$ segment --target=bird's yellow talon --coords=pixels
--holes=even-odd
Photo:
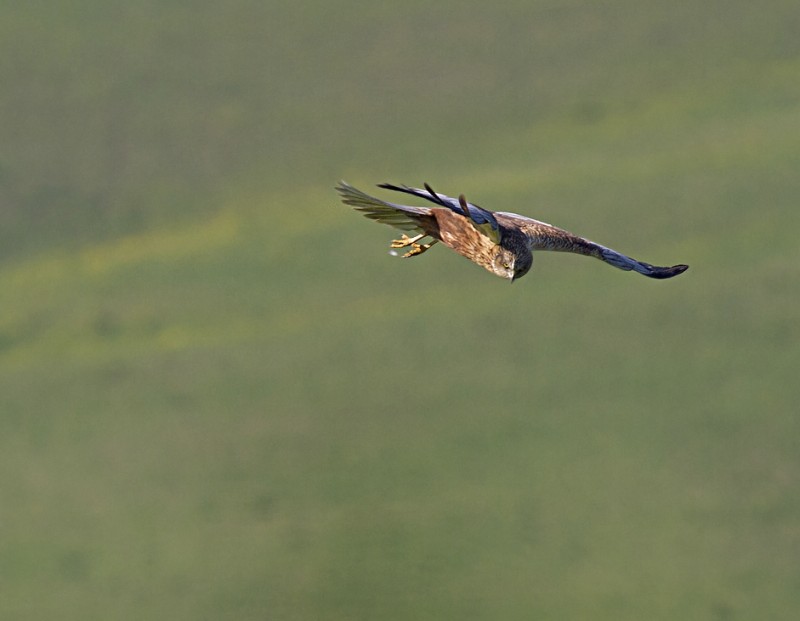
[[[430,243],[426,244],[411,243],[412,249],[403,255],[403,258],[408,258],[412,257],[417,256],[428,250],[437,240],[435,240]]]
[[[392,240],[391,245],[392,248],[403,248],[414,244],[425,236],[424,234],[420,234],[414,237],[410,237],[405,234],[402,234],[401,238],[396,240]]]

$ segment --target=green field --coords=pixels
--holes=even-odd
[[[795,0],[660,3],[653,0],[494,2],[128,2],[84,0],[70,3],[9,3],[0,9],[0,290],[0,618],[17,620],[158,619],[393,619],[792,620],[800,618],[800,66],[800,14]],[[581,257],[538,253],[532,273],[511,286],[439,245],[414,262],[388,256],[393,230],[368,221],[339,203],[332,186],[341,178],[365,189],[380,181],[431,185],[493,209],[522,213],[566,228],[653,264],[690,263],[685,276],[658,282]]]

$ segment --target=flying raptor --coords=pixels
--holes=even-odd
[[[418,256],[440,241],[458,253],[498,276],[513,281],[525,275],[532,267],[534,251],[542,250],[567,252],[594,257],[622,270],[633,271],[651,278],[664,279],[676,276],[687,270],[689,266],[682,264],[666,267],[659,267],[633,259],[614,250],[548,224],[513,213],[489,211],[467,201],[462,193],[457,200],[436,192],[426,183],[423,189],[385,183],[377,187],[408,194],[430,201],[435,207],[410,206],[392,203],[371,196],[342,181],[336,187],[342,201],[360,211],[368,218],[387,224],[408,233],[391,242],[391,248],[410,248],[403,256],[407,258]]]

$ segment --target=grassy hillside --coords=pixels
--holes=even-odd
[[[794,619],[800,611],[800,459],[798,455],[800,252],[794,234],[800,224],[800,55],[795,4],[582,2],[385,4],[123,3],[85,1],[51,10],[22,3],[1,9],[4,90],[0,94],[0,285],[6,296],[0,310],[0,615],[16,619],[573,619]],[[657,283],[581,257],[539,254],[529,276],[511,286],[439,246],[414,262],[387,256],[392,230],[367,221],[338,203],[331,186],[341,177],[363,187],[379,181],[429,182],[447,194],[462,192],[485,207],[529,213],[656,264],[690,263],[689,273]]]

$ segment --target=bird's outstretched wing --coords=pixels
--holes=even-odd
[[[353,207],[364,214],[368,218],[394,227],[406,231],[425,231],[435,227],[435,221],[430,208],[401,205],[387,202],[371,196],[341,180],[335,188],[341,197],[342,202]]]
[[[485,235],[495,244],[499,244],[501,239],[501,229],[493,213],[472,203],[467,202],[463,195],[457,199],[435,192],[426,182],[423,189],[413,188],[403,185],[396,185],[388,183],[381,183],[378,187],[394,191],[403,192],[424,199],[468,218],[479,232]]]
[[[531,250],[541,250],[567,252],[595,257],[619,269],[627,271],[633,271],[648,277],[658,279],[666,279],[679,275],[688,269],[689,265],[681,264],[668,267],[655,266],[632,258],[605,246],[573,234],[563,229],[516,214],[501,212],[496,212],[496,216],[503,226],[516,227],[526,236]]]

